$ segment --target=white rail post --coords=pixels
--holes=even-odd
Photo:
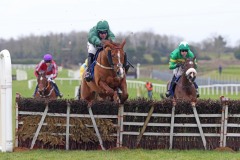
[[[69,144],[70,130],[70,110],[71,106],[69,102],[67,102],[67,109],[66,124],[66,145],[65,143],[66,150],[69,150]]]
[[[169,142],[170,140],[169,145],[169,149],[172,149],[173,145],[173,141],[174,127],[175,113],[175,104],[172,108],[171,120],[170,131],[170,138]]]
[[[0,150],[3,152],[12,152],[13,150],[13,138],[12,134],[13,130],[12,125],[12,76],[11,63],[11,59],[10,54],[8,50],[4,50],[0,52]]]

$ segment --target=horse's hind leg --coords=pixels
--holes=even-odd
[[[80,95],[80,99],[83,99],[89,101],[87,102],[92,102],[90,101],[94,100],[95,96],[95,92],[92,92],[91,90],[85,81],[83,81],[81,85]]]
[[[77,95],[77,99],[80,100],[81,96],[81,86],[80,84]]]

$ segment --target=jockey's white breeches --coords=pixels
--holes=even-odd
[[[183,69],[182,71],[181,67],[177,67],[179,68],[175,68],[173,71],[174,76],[177,77],[181,76],[183,72]]]
[[[87,45],[88,53],[91,53],[95,55],[97,51],[97,48],[92,44],[88,42]]]

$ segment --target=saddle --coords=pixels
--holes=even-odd
[[[93,62],[89,67],[89,68],[91,75],[93,78],[94,80],[94,68],[96,64],[99,53],[103,50],[103,48],[99,48],[96,52],[96,53],[93,58]]]

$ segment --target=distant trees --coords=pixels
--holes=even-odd
[[[216,53],[218,54],[218,58],[222,57],[221,56],[221,53],[225,53],[226,49],[226,45],[227,43],[225,39],[220,35],[216,35],[218,36],[214,36],[205,40],[202,42],[202,46],[201,49],[206,52],[211,52]]]
[[[76,65],[79,63],[83,63],[87,56],[87,32],[76,32],[74,31],[67,34],[55,34],[51,33],[48,35],[43,36],[39,36],[31,35],[27,37],[21,37],[18,39],[12,39],[8,40],[0,39],[0,49],[9,49],[12,59],[12,63],[36,63],[40,61],[43,55],[47,52],[51,52],[53,55],[56,62],[62,65],[67,66]],[[177,47],[179,43],[182,39],[178,37],[174,37],[170,36],[155,34],[152,32],[138,32],[136,33],[127,34],[122,33],[116,34],[117,40],[115,41],[120,42],[124,39],[126,40],[125,50],[128,56],[129,61],[134,64],[141,63],[146,63],[156,64],[167,63],[165,59],[168,59],[170,53]],[[218,57],[223,53],[234,50],[226,46],[226,41],[223,36],[219,35],[207,39],[202,42],[198,44],[190,44],[191,49],[200,60],[203,55],[198,53],[204,52],[217,53]],[[239,49],[235,53],[236,58],[238,57]],[[206,59],[209,57],[203,57]]]

